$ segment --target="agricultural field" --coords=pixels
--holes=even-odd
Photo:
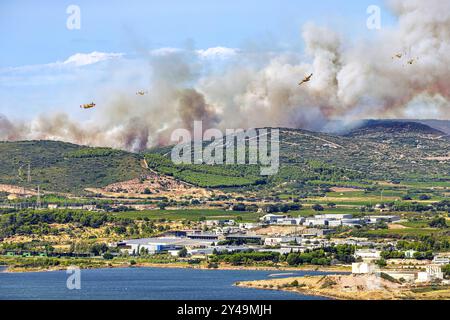
[[[113,214],[114,216],[119,218],[140,219],[146,219],[157,220],[161,219],[170,220],[182,220],[195,221],[206,220],[229,219],[237,219],[243,222],[256,222],[262,214],[260,214],[253,212],[240,212],[209,209],[181,209],[177,210],[151,210],[114,213]]]
[[[439,229],[425,228],[407,228],[403,229],[388,229],[370,230],[364,233],[370,237],[371,236],[383,238],[384,237],[400,238],[405,239],[412,238],[417,239],[423,236],[430,236],[435,235],[439,233]]]
[[[258,169],[256,166],[220,165],[213,166],[207,165],[177,165],[165,157],[158,154],[147,154],[145,158],[149,167],[157,172],[172,176],[177,179],[202,187],[214,188],[227,187],[237,187],[257,184],[265,182],[265,179],[258,175]]]

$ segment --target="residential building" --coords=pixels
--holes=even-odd
[[[262,225],[259,223],[240,223],[239,226],[240,229],[244,229],[248,230],[258,228]]]
[[[281,218],[276,220],[276,224],[281,225],[296,225],[301,224],[302,219],[290,218]]]
[[[205,225],[210,227],[217,226],[231,226],[235,225],[235,221],[233,220],[206,220],[205,223]]]
[[[342,225],[343,224],[343,220],[328,220],[328,226],[331,227],[338,227]]]
[[[404,252],[405,258],[412,259],[414,259],[414,254],[418,251],[412,250],[408,250]]]
[[[440,256],[438,255],[433,258],[433,264],[437,264],[442,265],[450,264],[450,258],[445,256]]]
[[[264,239],[264,245],[269,246],[276,246],[281,244],[283,239],[284,238],[279,237],[275,238],[268,237]]]
[[[303,225],[310,226],[327,226],[329,221],[328,219],[320,218],[306,218],[304,223],[303,224]]]
[[[273,224],[271,223],[276,223],[278,219],[283,219],[287,217],[285,215],[267,214],[260,218],[260,220],[266,223]]]
[[[426,271],[424,272],[418,272],[417,277],[417,282],[429,282],[437,280],[443,280],[444,276],[440,265],[436,265],[435,264],[431,265],[427,265],[426,267]]]
[[[372,263],[364,262],[358,262],[356,263],[352,263],[352,274],[372,274],[378,271],[379,269],[377,265]]]
[[[368,216],[366,217],[367,223],[374,224],[381,222],[392,223],[400,220],[400,217],[395,215],[371,215],[373,216]]]
[[[356,259],[357,258],[361,258],[364,260],[377,260],[381,258],[381,252],[380,250],[372,249],[358,249],[360,250],[356,250],[354,255]]]

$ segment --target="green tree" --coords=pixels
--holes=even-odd
[[[386,267],[387,265],[387,263],[385,259],[382,258],[378,260],[375,262],[380,268]]]
[[[183,258],[186,257],[187,257],[188,253],[187,249],[184,246],[182,249],[178,251],[178,256]]]
[[[442,271],[447,279],[448,278],[450,277],[450,264],[448,264],[442,267]]]
[[[110,253],[108,252],[103,254],[103,258],[107,260],[112,260],[114,256]]]
[[[437,228],[447,228],[448,226],[446,222],[446,219],[442,217],[440,217],[432,220],[429,224],[430,227]]]
[[[312,207],[313,210],[316,211],[322,211],[324,210],[323,206],[322,206],[319,204],[314,204]]]
[[[289,253],[286,259],[286,263],[287,261],[288,265],[293,266],[300,264],[301,264],[301,260],[298,254],[296,253]]]

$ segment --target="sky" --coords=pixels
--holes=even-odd
[[[395,24],[395,19],[380,0],[316,1],[284,0],[226,0],[217,1],[205,0],[127,1],[107,0],[89,1],[81,0],[63,1],[1,0],[0,5],[0,113],[12,118],[31,118],[40,113],[58,110],[69,111],[83,103],[107,99],[107,91],[122,88],[137,90],[149,86],[149,79],[142,66],[148,53],[160,54],[167,50],[190,50],[207,61],[211,68],[221,68],[227,58],[240,51],[291,51],[301,53],[303,49],[301,30],[305,23],[311,22],[333,28],[355,40],[374,36],[375,31],[367,29],[366,22],[368,15],[366,11],[369,5],[379,5],[382,10],[382,25],[387,26]],[[69,15],[66,11],[70,4],[80,7],[80,30],[69,30],[66,25]],[[84,117],[77,108],[75,116]]]

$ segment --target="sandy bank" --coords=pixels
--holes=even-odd
[[[429,286],[415,287],[409,285],[396,283],[383,279],[374,275],[327,275],[325,276],[309,276],[241,282],[236,284],[239,286],[270,290],[281,290],[310,295],[322,296],[336,299],[349,300],[427,300],[450,300],[450,288],[447,286],[437,286],[433,287]]]

